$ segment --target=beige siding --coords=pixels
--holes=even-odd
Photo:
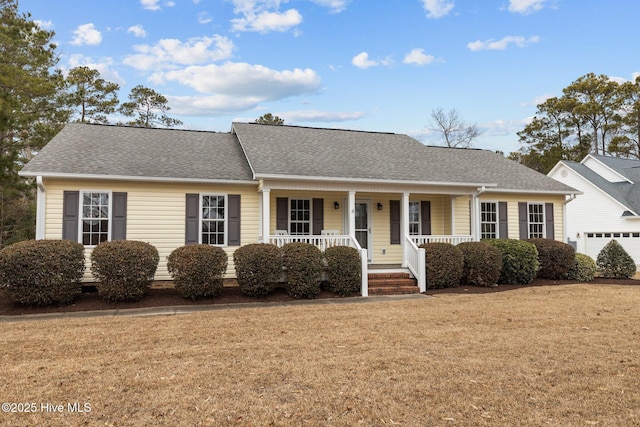
[[[471,199],[469,196],[459,196],[454,198],[453,205],[454,203],[454,222],[455,226],[452,234],[457,235],[471,235],[470,207],[470,203]]]
[[[241,194],[241,245],[256,243],[258,234],[258,196],[257,187],[244,185],[210,185],[105,181],[94,181],[79,185],[77,181],[45,180],[46,196],[46,221],[45,238],[50,239],[60,239],[62,235],[62,204],[63,191],[96,190],[119,192],[127,192],[127,239],[145,241],[155,246],[159,251],[160,261],[155,280],[170,280],[166,267],[166,259],[171,251],[185,244],[185,194],[191,193]],[[235,273],[232,255],[236,247],[224,247],[225,251],[230,255],[227,276],[234,277]],[[88,267],[91,250],[87,248],[86,253]],[[87,268],[86,279],[92,278]]]
[[[564,196],[524,195],[507,195],[487,192],[480,196],[481,201],[507,201],[508,228],[509,238],[514,239],[519,239],[518,202],[527,202],[550,203],[554,203],[554,230],[555,240],[563,241],[563,220]]]

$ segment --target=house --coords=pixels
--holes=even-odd
[[[564,184],[580,190],[581,194],[566,207],[566,241],[573,244],[578,252],[584,253],[596,259],[602,248],[613,239],[618,241],[638,264],[640,260],[640,160],[619,158],[589,154],[581,162],[559,161],[547,175]]]
[[[370,267],[408,269],[417,278],[420,289],[425,290],[424,251],[417,247],[424,242],[440,241],[455,243],[490,238],[518,238],[543,237],[561,240],[565,234],[563,218],[566,198],[575,193],[574,189],[490,151],[425,146],[409,136],[389,133],[234,123],[229,133],[80,124],[67,124],[20,173],[37,181],[37,238],[76,240],[86,245],[88,256],[92,247],[105,240],[132,239],[150,242],[160,251],[160,263],[155,279],[171,279],[166,268],[166,258],[174,248],[187,244],[204,243],[222,246],[230,256],[228,274],[235,275],[232,253],[239,246],[261,241],[280,245],[292,241],[306,241],[322,247],[338,244],[352,246],[361,250],[364,272]],[[363,274],[363,295],[367,293],[366,274]]]

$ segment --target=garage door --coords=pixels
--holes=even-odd
[[[634,260],[636,264],[640,264],[640,232],[587,232],[585,235],[585,252],[595,260],[604,246],[612,240],[618,241]]]

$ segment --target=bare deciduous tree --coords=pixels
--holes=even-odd
[[[464,121],[456,108],[452,109],[446,114],[441,107],[432,110],[428,129],[441,134],[444,145],[453,148],[469,148],[472,144],[473,140],[482,134],[476,123],[471,124]]]

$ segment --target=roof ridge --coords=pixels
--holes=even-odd
[[[266,124],[254,122],[235,122],[233,123],[242,124],[262,126],[284,127],[302,129],[322,130],[335,131],[355,132],[364,133],[374,134],[395,135],[406,135],[404,134],[398,134],[393,132],[373,131],[362,130],[352,129],[336,128],[318,127],[308,126],[292,125],[288,125],[284,124],[282,125]]]
[[[123,128],[128,129],[151,130],[161,130],[183,132],[205,133],[220,134],[230,134],[231,132],[218,131],[210,130],[186,129],[176,128],[165,128],[151,127],[135,126],[123,124],[103,123],[89,123],[75,122],[71,122],[66,125],[70,125],[93,126],[100,127]]]

